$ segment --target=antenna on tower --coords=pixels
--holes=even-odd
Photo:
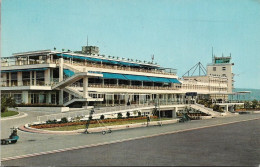
[[[212,48],[212,63],[214,63],[214,56],[213,53],[214,55],[213,50],[213,46]]]
[[[154,53],[151,57],[152,61],[153,64],[154,57]]]
[[[87,37],[87,47],[88,45],[88,35]]]

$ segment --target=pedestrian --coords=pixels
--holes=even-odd
[[[147,127],[148,127],[150,120],[150,116],[146,115],[147,119]]]

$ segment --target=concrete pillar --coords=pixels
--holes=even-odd
[[[12,81],[11,76],[11,72],[9,72],[8,76],[9,74],[9,87],[13,86],[11,84]]]
[[[2,85],[4,86],[8,86],[6,85],[7,81],[7,77],[6,74],[8,73],[2,73],[3,77],[1,81],[2,81]]]
[[[102,79],[102,87],[104,87],[104,79]]]
[[[47,100],[48,99],[47,103],[50,104],[51,104],[51,93],[49,91],[47,95],[48,96]]]
[[[22,102],[26,104],[28,103],[28,91],[22,91]]]
[[[114,106],[114,94],[112,94],[112,106]]]
[[[27,58],[27,64],[29,65],[30,64],[29,59],[29,55]]]
[[[50,55],[48,54],[46,58],[47,63],[50,63]]]
[[[64,63],[64,59],[63,58],[59,58],[59,82],[63,81],[63,73]]]
[[[17,78],[18,86],[22,86],[23,85],[22,76],[22,72],[17,72]]]
[[[59,105],[63,105],[63,89],[61,89],[59,93]]]
[[[32,78],[32,71],[30,71],[30,86],[33,85],[32,80],[33,76]]]
[[[48,69],[44,71],[45,85],[50,85],[50,70],[48,67]]]
[[[116,80],[116,84],[118,87],[119,83],[119,80],[117,78]]]
[[[88,77],[84,77],[83,80],[83,98],[87,98],[88,96]]]
[[[178,107],[175,107],[172,111],[172,118],[176,118],[176,114],[178,110]]]
[[[228,106],[227,104],[225,110],[226,108],[226,112],[228,112]]]
[[[37,86],[36,85],[36,71],[32,71],[34,72],[34,81],[33,85]]]

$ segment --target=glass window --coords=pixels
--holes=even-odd
[[[22,72],[22,79],[25,80],[30,80],[30,72]]]
[[[216,71],[216,67],[213,67],[213,71]]]
[[[11,73],[11,80],[17,80],[17,72],[13,73]]]
[[[37,71],[36,74],[36,78],[39,79],[44,78],[44,71]]]
[[[226,67],[222,67],[222,70],[225,71],[226,69]]]

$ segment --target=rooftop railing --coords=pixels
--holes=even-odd
[[[38,64],[57,64],[58,62],[58,60],[52,60],[54,61],[48,60],[32,60],[28,61],[26,60],[22,60],[6,59],[2,58],[1,62],[1,66],[3,67],[16,66],[31,65]]]
[[[176,70],[174,69],[160,70],[162,69],[151,69],[137,68],[127,67],[115,65],[96,64],[95,63],[83,62],[78,62],[66,60],[63,61],[66,63],[72,64],[74,65],[83,66],[99,68],[113,69],[117,70],[132,71],[138,72],[153,73],[157,74],[172,75],[176,76]]]

